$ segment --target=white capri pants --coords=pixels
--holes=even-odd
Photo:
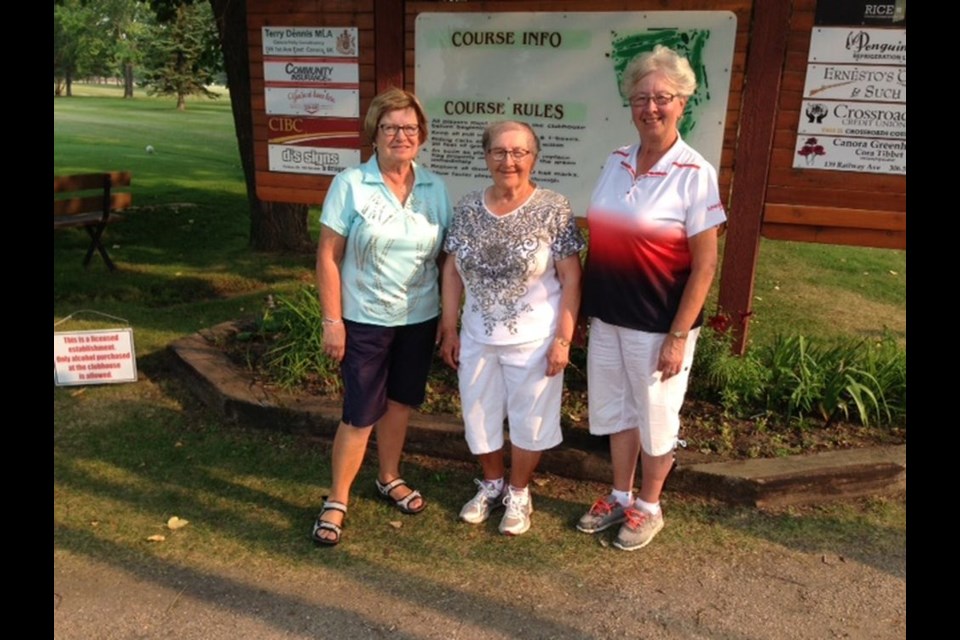
[[[589,431],[595,435],[608,435],[639,427],[642,450],[650,456],[662,456],[675,449],[680,427],[679,413],[682,407],[694,354],[699,328],[690,331],[686,341],[683,364],[679,373],[663,381],[657,367],[660,350],[667,334],[650,333],[607,324],[597,318],[591,318],[588,357]]]
[[[459,386],[465,426],[465,435],[470,451],[477,456],[502,449],[504,445],[504,419],[508,417],[511,443],[519,448],[532,451],[546,450],[561,443],[560,414],[563,383],[563,373],[546,377],[547,354],[554,337],[516,345],[489,345],[477,342],[462,332],[461,337],[459,368]]]

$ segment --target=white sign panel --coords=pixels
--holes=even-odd
[[[826,63],[875,64],[906,65],[906,29],[865,28],[857,27],[817,27],[812,30],[809,62]]]
[[[293,173],[334,175],[349,167],[358,165],[360,161],[360,151],[356,149],[330,148],[268,144],[269,170]]]
[[[54,332],[54,367],[55,383],[60,386],[129,382],[137,381],[137,372],[132,329],[127,328],[98,331]]]
[[[873,173],[906,174],[906,141],[840,137],[801,137],[798,141],[796,152],[797,163],[801,163],[804,168]]]
[[[653,12],[519,13],[420,13],[416,22],[416,93],[423,102],[430,120],[430,135],[418,159],[445,177],[453,199],[491,182],[483,157],[480,137],[485,126],[494,120],[517,119],[531,124],[541,138],[542,149],[533,177],[536,182],[568,196],[577,215],[584,215],[593,186],[610,151],[639,141],[627,101],[619,90],[620,76],[629,60],[661,43],[676,49],[691,61],[699,86],[681,120],[681,135],[719,170],[736,29],[736,15],[727,11],[665,11]]]
[[[853,102],[826,102],[805,100],[802,104],[802,112],[798,130],[802,134],[857,136],[906,139],[906,104],[896,104]]]
[[[295,86],[313,85],[334,88],[357,88],[359,80],[358,65],[353,62],[344,63],[335,59],[272,58],[264,60],[264,80],[272,86],[283,83]]]
[[[262,27],[263,56],[357,57],[357,29],[353,27]]]
[[[359,90],[355,89],[348,90],[304,87],[268,87],[265,90],[266,111],[267,115],[293,115],[353,118],[359,117]]]
[[[808,64],[803,97],[821,100],[862,100],[884,102],[906,103],[906,67],[823,64]]]

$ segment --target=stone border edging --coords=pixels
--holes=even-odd
[[[684,464],[684,450],[678,450],[678,464],[668,481],[669,488],[738,504],[771,507],[869,495],[896,493],[906,489],[906,445],[843,450],[780,458]],[[169,347],[196,384],[189,385],[193,392],[227,421],[290,433],[332,439],[340,418],[340,405],[311,397],[306,398],[266,387],[238,368],[216,345],[240,330],[236,322],[227,322],[175,341]],[[570,478],[608,482],[612,476],[605,439],[592,437],[582,429],[582,433],[567,431],[563,445],[544,453],[539,469]],[[466,445],[460,420],[444,416],[429,416],[415,412],[411,419],[405,451],[468,461],[474,460]]]

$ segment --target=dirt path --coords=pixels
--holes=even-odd
[[[316,552],[316,564],[244,560],[241,566],[208,566],[206,559],[187,556],[169,560],[96,551],[97,558],[61,549],[54,550],[54,634],[59,639],[119,638],[236,639],[379,638],[412,639],[478,639],[725,638],[737,640],[776,638],[902,638],[906,636],[906,553],[868,552],[854,539],[832,553],[779,544],[755,536],[742,545],[742,537],[721,532],[692,541],[682,540],[685,528],[679,525],[671,534],[669,528],[648,548],[631,554],[609,550],[609,564],[547,573],[515,568],[489,561],[468,562],[464,571],[425,566],[403,567],[389,561],[384,550],[384,563],[352,560],[350,545]],[[340,563],[318,554],[343,553]]]

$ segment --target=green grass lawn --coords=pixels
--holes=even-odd
[[[291,437],[224,426],[192,397],[186,384],[170,373],[169,341],[221,322],[260,312],[267,294],[290,293],[312,280],[313,255],[281,256],[255,253],[248,249],[248,221],[242,175],[228,100],[190,99],[186,112],[177,112],[172,98],[119,99],[119,88],[74,86],[76,97],[54,99],[54,173],[118,170],[132,171],[134,209],[105,233],[105,243],[119,268],[111,274],[96,255],[86,271],[80,264],[88,242],[82,229],[54,234],[54,330],[133,326],[141,380],[130,384],[54,389],[54,488],[55,545],[91,554],[121,549],[130,554],[218,562],[297,563],[313,552],[306,537],[329,475],[325,444],[308,444]],[[546,507],[530,535],[510,545],[484,528],[466,531],[450,517],[472,493],[470,465],[441,469],[417,461],[408,466],[410,476],[435,503],[416,527],[387,527],[396,515],[372,496],[373,468],[367,464],[359,480],[359,498],[352,506],[346,539],[364,540],[344,554],[324,556],[324,562],[418,565],[431,548],[431,568],[444,563],[456,570],[504,562],[542,572],[597,563],[606,551],[570,534],[570,525],[597,489],[591,485],[542,487]],[[800,331],[809,335],[875,335],[887,329],[902,337],[905,326],[905,252],[763,242],[757,279],[753,341],[769,340],[775,333]],[[865,508],[828,507],[812,520],[788,513],[773,519],[741,509],[708,506],[676,497],[673,531],[655,553],[660,559],[683,553],[683,532],[699,535],[717,523],[736,546],[758,539],[841,547],[856,555],[864,527],[883,532],[874,541],[878,551],[900,548],[906,503],[871,503]],[[193,522],[159,546],[145,542],[173,514]]]

